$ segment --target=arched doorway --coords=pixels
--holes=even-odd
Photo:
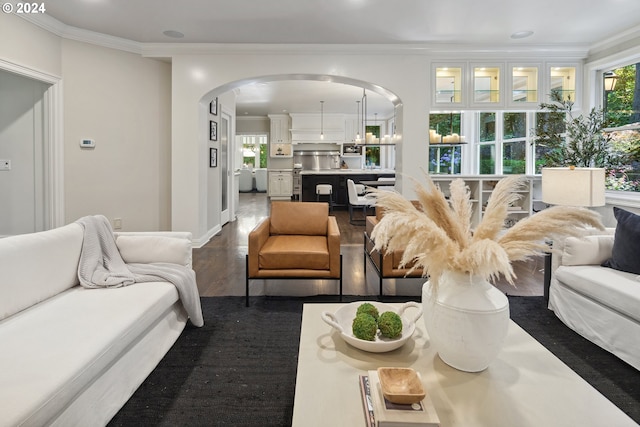
[[[200,99],[200,107],[206,111],[213,100],[222,98],[225,94],[242,92],[248,88],[253,88],[275,82],[319,82],[351,87],[367,93],[369,97],[374,96],[384,100],[388,105],[386,116],[394,116],[394,131],[402,129],[401,116],[402,104],[400,98],[393,92],[377,84],[347,77],[323,74],[278,74],[253,77],[230,82],[211,90]],[[209,180],[208,185],[216,188],[207,188],[207,197],[211,198],[225,193],[223,187],[226,178],[220,175],[220,179],[216,182]],[[228,174],[233,171],[238,150],[236,145],[234,137],[229,142]],[[355,114],[358,107],[356,100],[362,97],[350,95],[347,104],[343,105],[343,113]],[[232,197],[239,191],[232,178],[228,180],[230,185],[227,197]],[[309,101],[315,108],[319,108],[320,96],[314,96]],[[367,120],[373,122],[375,108],[369,108]],[[233,122],[244,113],[235,108],[235,114],[232,118]],[[207,143],[203,145],[210,148],[218,148],[215,144]],[[381,114],[377,119],[384,120],[386,115]],[[237,207],[232,206],[232,219]],[[212,119],[208,113],[203,115],[206,119]],[[215,204],[208,203],[209,208],[214,208]],[[203,122],[203,130],[208,126]],[[326,101],[325,106],[332,105]],[[204,155],[208,155],[208,148]],[[233,200],[228,201],[233,205]],[[221,220],[220,227],[224,224]],[[220,206],[225,202],[221,201]]]

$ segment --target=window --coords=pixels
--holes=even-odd
[[[380,146],[368,146],[365,150],[365,167],[368,168],[381,167]],[[366,125],[365,128],[365,135],[371,134],[373,138],[380,139],[380,125]]]
[[[505,112],[503,115],[503,146],[502,165],[504,174],[524,174],[526,171],[526,150],[527,120],[527,114],[523,112]]]
[[[242,160],[243,165],[250,166],[254,168],[267,168],[267,135],[241,135],[242,143]]]
[[[481,112],[479,115],[479,171],[480,174],[496,174],[496,112]]]
[[[462,149],[460,144],[464,142],[465,137],[461,135],[462,123],[462,113],[435,113],[429,115],[429,126],[430,130],[429,137],[429,172],[435,174],[460,174],[462,161]]]
[[[495,144],[481,144],[479,147],[479,174],[495,174],[495,155],[496,157],[495,148]]]
[[[563,113],[549,112],[537,112],[535,115],[535,133],[536,135],[534,149],[535,162],[534,169],[534,173],[541,174],[542,167],[546,166],[547,161],[544,159],[553,158],[554,154],[553,149],[549,147],[557,145],[551,138],[560,138],[561,141],[565,139],[564,132],[566,131]]]
[[[640,124],[640,89],[639,85],[640,79],[640,62],[635,64],[625,66],[614,69],[605,74],[604,78],[614,77],[615,85],[612,89],[603,84],[604,89],[603,100],[603,108],[607,125],[614,128],[632,124]],[[611,190],[640,192],[640,129],[630,129],[612,131],[607,134],[614,154],[607,167],[606,180],[606,189]]]
[[[457,143],[462,142],[464,138],[461,134],[461,121],[462,117],[460,113],[438,113],[429,115],[430,143]]]
[[[527,147],[531,139],[529,129],[529,124],[532,116],[531,112],[480,112],[475,115],[478,121],[477,125],[478,141],[478,164],[477,169],[479,174],[524,174],[528,172],[527,163],[529,159]]]
[[[461,174],[461,145],[439,145],[435,144],[430,146],[429,151],[429,172],[432,174]]]

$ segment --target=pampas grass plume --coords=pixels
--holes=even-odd
[[[510,262],[524,260],[549,250],[547,241],[567,236],[578,236],[588,227],[604,229],[598,213],[584,208],[556,206],[541,211],[519,221],[507,230],[504,226],[509,206],[521,198],[518,192],[527,185],[525,176],[516,175],[501,179],[494,188],[481,221],[472,231],[472,206],[469,189],[461,178],[451,181],[448,200],[425,172],[426,183],[422,185],[414,180],[420,210],[413,203],[395,191],[376,191],[377,201],[375,205],[385,213],[373,230],[371,238],[375,243],[375,250],[392,252],[403,251],[401,266],[412,264],[411,272],[420,267],[437,288],[440,278],[446,271],[455,271],[480,276],[491,281],[502,275],[512,284],[515,276]]]

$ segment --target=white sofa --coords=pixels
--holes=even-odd
[[[584,337],[640,370],[640,290],[640,276],[599,265],[612,256],[615,228],[608,228],[604,231],[592,230],[583,238],[571,237],[553,243],[552,268],[549,292],[549,308],[569,327]]]
[[[78,285],[77,271],[83,237],[83,227],[74,223],[52,230],[0,239],[0,426],[98,426],[107,424],[160,361],[184,329],[188,317],[181,303],[175,286],[166,282],[137,283],[128,287],[101,289],[86,289]],[[119,233],[116,242],[124,261],[128,263],[169,262],[191,267],[191,233],[165,232],[161,233]]]

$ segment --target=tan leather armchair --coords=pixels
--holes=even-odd
[[[367,259],[371,262],[377,273],[379,278],[379,295],[383,296],[383,280],[389,278],[416,278],[423,277],[423,269],[417,269],[408,274],[413,264],[412,263],[400,269],[399,265],[403,255],[402,251],[380,253],[382,252],[374,249],[375,243],[370,237],[373,229],[383,216],[382,210],[377,207],[375,216],[367,216],[366,219],[364,237],[364,251],[365,255],[364,264],[365,282],[366,280],[366,267]],[[417,208],[421,208],[417,201],[411,201]]]
[[[273,201],[270,216],[261,221],[250,233],[248,239],[248,253],[246,257],[246,305],[249,306],[249,279],[339,279],[339,292],[342,299],[342,257],[340,251],[340,233],[335,216],[328,216],[328,204],[313,202],[293,202]]]

